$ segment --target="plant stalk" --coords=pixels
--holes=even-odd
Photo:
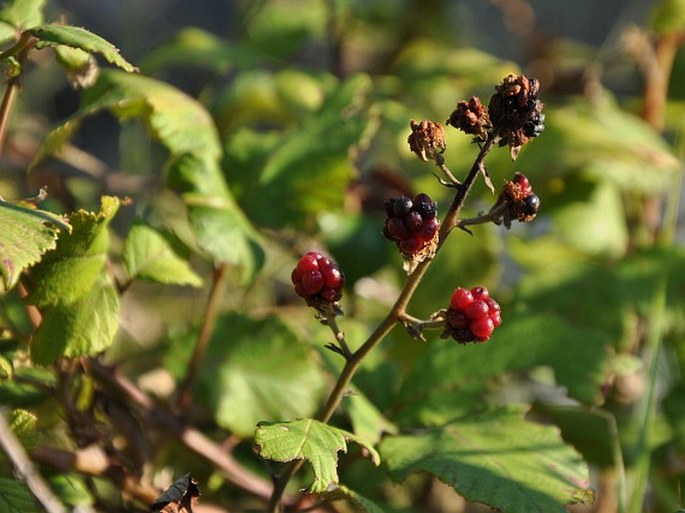
[[[222,262],[215,269],[213,276],[213,281],[206,307],[203,321],[192,358],[189,364],[185,378],[180,388],[178,399],[178,406],[182,412],[189,407],[191,400],[191,395],[192,387],[202,360],[203,359],[212,336],[220,310],[225,288],[225,281],[227,269],[227,264]]]
[[[434,258],[422,260],[408,276],[404,286],[397,299],[390,311],[360,348],[356,350],[346,362],[335,385],[322,409],[315,419],[321,422],[327,423],[344,398],[349,385],[363,360],[385,337],[403,317],[407,306]],[[463,183],[457,187],[453,201],[441,224],[437,252],[457,223],[458,217],[466,198],[479,174],[486,156],[497,141],[497,137],[492,137],[481,146],[480,151]],[[290,479],[303,463],[303,460],[293,460],[275,480],[274,490],[268,506],[268,513],[278,513],[282,511],[281,498]]]

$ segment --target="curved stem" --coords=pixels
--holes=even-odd
[[[344,398],[350,382],[364,359],[385,337],[405,314],[406,308],[424,275],[432,262],[434,257],[421,261],[408,276],[404,286],[393,306],[385,317],[360,348],[355,351],[346,362],[330,395],[324,406],[315,419],[321,422],[327,423]],[[456,194],[440,228],[437,252],[457,223],[458,217],[465,200],[482,168],[485,157],[497,141],[497,137],[492,137],[480,147],[480,151],[463,183],[456,187]],[[295,460],[289,464],[275,481],[274,489],[268,508],[269,513],[277,513],[281,511],[281,497],[290,479],[303,463],[303,460]]]
[[[178,404],[181,410],[185,410],[189,406],[191,397],[191,390],[201,362],[205,354],[215,327],[224,293],[224,285],[227,268],[227,263],[219,263],[214,272],[212,286],[208,300],[203,321],[192,358],[189,364],[185,378],[181,386],[178,398]]]

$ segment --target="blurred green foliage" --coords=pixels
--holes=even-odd
[[[228,37],[189,24],[136,59],[122,57],[112,44],[81,28],[49,24],[41,0],[15,0],[0,7],[0,55],[9,85],[19,68],[23,85],[12,114],[0,168],[0,267],[4,283],[0,299],[0,399],[18,416],[39,420],[38,439],[69,451],[85,443],[74,418],[107,424],[115,417],[78,363],[81,356],[101,356],[161,401],[175,401],[212,313],[218,317],[191,388],[192,406],[183,419],[217,440],[228,436],[235,459],[269,483],[279,464],[257,460],[250,449],[258,422],[272,422],[261,452],[276,462],[304,459],[313,463],[314,476],[299,472],[287,492],[309,487],[361,511],[476,511],[456,496],[506,511],[566,511],[566,503],[590,499],[590,489],[616,485],[620,513],[676,511],[685,445],[685,271],[680,200],[683,155],[683,54],[677,53],[660,133],[641,118],[640,60],[627,47],[599,48],[561,39],[541,42],[544,26],[504,34],[529,50],[516,62],[479,47],[464,13],[447,2],[282,0],[234,3],[236,32]],[[340,325],[352,350],[360,347],[394,302],[406,276],[394,245],[382,237],[385,198],[428,192],[444,214],[454,194],[435,179],[436,166],[421,162],[408,149],[409,120],[427,118],[444,123],[458,100],[479,95],[485,104],[505,75],[523,72],[541,79],[546,129],[512,162],[506,148],[492,150],[486,165],[497,189],[517,171],[525,173],[541,201],[540,213],[531,224],[473,226],[473,235],[454,229],[409,304],[409,314],[424,319],[445,306],[454,287],[484,285],[502,305],[503,323],[488,343],[463,346],[426,331],[426,342],[413,339],[399,324],[360,366],[350,394],[329,425],[302,435],[302,426],[320,409],[342,366],[340,356],[323,348],[333,337],[292,290],[289,273],[302,253],[320,248],[339,263],[347,278]],[[155,449],[143,455],[154,477],[192,472],[203,488],[202,500],[234,510],[254,509],[256,500],[170,438],[147,431],[143,436]],[[30,50],[37,62],[15,61],[21,32],[64,56],[74,49],[122,69],[101,69],[78,95],[68,91],[64,74],[75,70],[66,59],[47,59],[49,50]],[[120,493],[90,477],[68,472],[49,480],[64,504],[120,504]],[[479,150],[466,135],[448,126],[445,160],[456,177],[464,177]],[[0,461],[0,498],[10,511],[32,511],[31,494],[6,461]],[[683,1],[655,1],[650,26],[659,34],[682,34]],[[487,211],[495,199],[480,180],[468,199],[463,217]],[[377,470],[354,449],[342,455],[348,431],[370,450],[379,449],[382,465]],[[428,492],[436,478],[450,486],[449,507],[434,505]],[[204,309],[221,268],[223,300],[216,313]],[[50,196],[37,211],[21,202],[47,183]],[[521,18],[492,2],[491,16],[508,26]],[[75,104],[58,116],[54,105],[62,98]],[[11,425],[28,450],[26,427]],[[30,322],[34,305],[43,317],[39,327]],[[53,228],[68,219],[72,234]],[[391,483],[406,479],[402,493]],[[301,441],[307,451],[290,450]]]

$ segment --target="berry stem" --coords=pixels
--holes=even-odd
[[[408,275],[405,284],[397,299],[389,312],[359,349],[349,355],[332,391],[322,409],[317,416],[316,420],[327,423],[341,403],[346,394],[353,377],[364,359],[387,335],[397,323],[407,318],[406,308],[424,275],[433,260],[434,256],[421,261]],[[437,252],[457,223],[458,217],[466,198],[483,166],[484,159],[495,144],[499,140],[499,136],[492,136],[480,146],[480,150],[464,182],[458,185],[454,184],[456,191],[453,201],[441,225]],[[271,513],[278,513],[282,511],[281,498],[290,479],[303,463],[303,460],[293,460],[275,480],[273,493],[270,499],[267,511]]]
[[[327,312],[325,316],[322,320],[325,325],[329,326],[334,336],[336,341],[339,346],[340,352],[347,361],[352,357],[352,352],[346,342],[344,332],[338,327],[336,319],[336,315],[332,312]]]
[[[459,186],[461,183],[452,173],[446,165],[444,157],[441,153],[435,156],[435,160],[436,164],[440,169],[444,175],[448,178],[449,182],[446,183],[446,185],[451,186]]]

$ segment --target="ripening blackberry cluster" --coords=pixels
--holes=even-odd
[[[484,342],[488,340],[496,327],[502,323],[499,304],[489,296],[488,290],[484,287],[476,287],[469,289],[459,287],[453,292],[446,315],[445,326],[446,335],[450,336],[460,343],[477,342]]]
[[[509,200],[512,218],[515,218],[522,222],[530,222],[536,215],[540,205],[540,198],[534,193],[527,177],[521,173],[517,172],[512,180],[505,185],[504,193]]]
[[[297,294],[306,300],[308,305],[317,307],[327,303],[331,304],[340,300],[342,296],[342,291],[344,284],[344,276],[335,262],[318,252],[309,252],[301,257],[291,275],[291,279]]]
[[[417,195],[412,199],[406,196],[390,199],[385,202],[387,217],[383,231],[385,237],[395,242],[404,256],[410,259],[416,256],[433,243],[437,236],[439,221],[437,217],[437,206],[427,194],[422,193]]]

